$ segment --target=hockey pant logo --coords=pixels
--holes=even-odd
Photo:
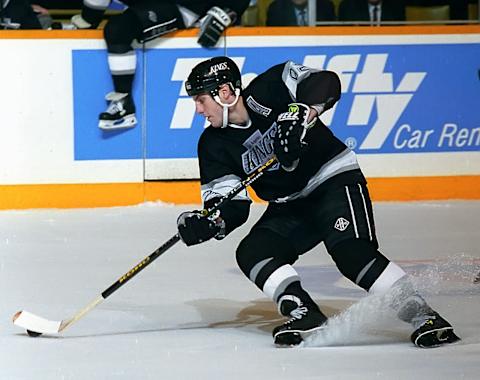
[[[350,223],[349,221],[342,217],[341,217],[337,219],[334,225],[334,228],[342,232],[346,230],[348,227]]]

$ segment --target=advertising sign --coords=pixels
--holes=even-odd
[[[321,46],[272,46],[228,48],[228,54],[239,66],[245,83],[273,65],[289,60],[322,70],[332,70],[340,76],[342,84],[342,98],[333,109],[323,116],[324,121],[343,142],[360,154],[455,152],[480,151],[480,110],[478,106],[480,95],[479,64],[480,44],[472,43],[457,44],[441,43],[427,44],[405,44]],[[143,153],[146,159],[195,159],[197,139],[205,126],[203,118],[195,114],[194,104],[184,91],[184,81],[195,64],[214,55],[223,55],[225,51],[194,48],[168,49],[157,48],[138,52],[138,66],[134,94],[140,126],[121,132],[102,132],[96,128],[96,117],[105,107],[104,94],[111,90],[111,82],[106,65],[107,60],[105,51],[74,51],[73,56],[75,139],[75,160],[88,160],[142,158]],[[142,124],[145,129],[145,140],[142,140]]]

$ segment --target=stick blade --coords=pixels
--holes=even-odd
[[[27,330],[43,334],[58,334],[60,331],[61,321],[51,321],[36,315],[27,311],[19,311],[14,315],[13,320],[14,325],[22,328]]]

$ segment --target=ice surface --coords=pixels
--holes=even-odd
[[[222,241],[214,241],[188,248],[179,243],[160,257],[153,264],[58,337],[31,338],[11,323],[15,311],[25,309],[53,321],[69,318],[174,234],[176,217],[182,211],[198,206],[176,206],[151,203],[133,207],[69,210],[0,211],[0,379],[263,379],[438,379],[478,379],[480,372],[480,285],[471,282],[480,269],[480,202],[416,202],[411,203],[378,203],[374,206],[381,251],[411,274],[431,305],[451,322],[462,339],[459,344],[429,350],[416,348],[409,341],[410,327],[396,319],[381,298],[369,297],[341,276],[322,246],[302,257],[296,267],[312,295],[331,318],[332,329],[322,337],[313,337],[303,348],[279,349],[272,345],[271,329],[281,321],[273,304],[245,278],[237,268],[234,253],[237,245],[264,209],[261,205],[253,206],[249,223]]]

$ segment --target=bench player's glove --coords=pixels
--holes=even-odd
[[[179,215],[177,222],[178,232],[183,242],[188,246],[199,244],[219,235],[224,227],[223,220],[217,217],[214,221],[212,217],[207,217],[202,215],[201,211],[196,210],[189,212],[185,212]]]
[[[277,119],[277,130],[274,139],[274,152],[279,162],[286,171],[292,171],[297,167],[299,160],[302,148],[306,145],[303,141],[307,130],[314,125],[316,121],[316,117],[308,121],[311,110],[309,106],[302,103],[291,103],[288,107],[288,111],[280,114]]]
[[[215,46],[225,29],[236,21],[236,13],[228,9],[225,9],[215,6],[208,10],[206,15],[200,22],[200,30],[197,42],[204,47],[211,47]]]

